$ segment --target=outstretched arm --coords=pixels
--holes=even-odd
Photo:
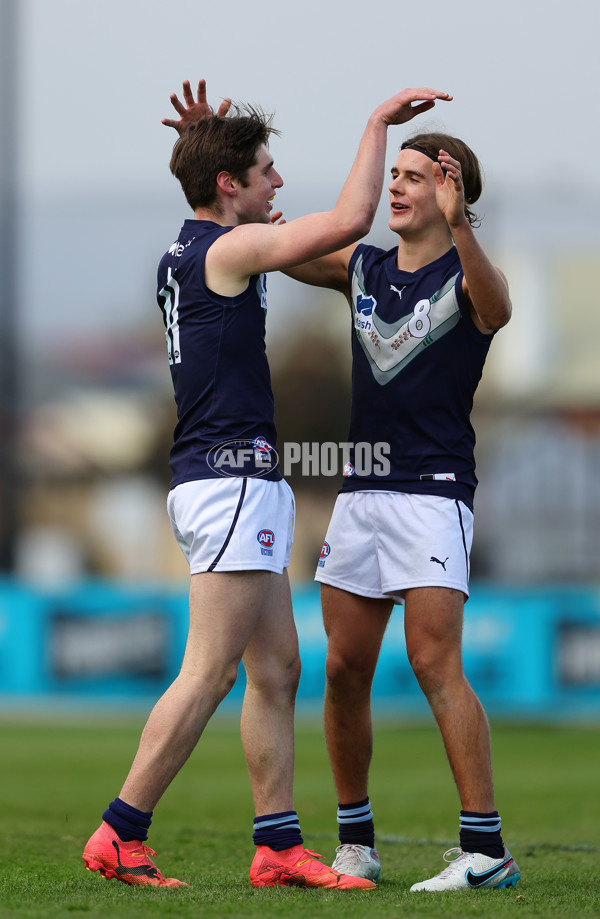
[[[353,253],[358,243],[352,243],[351,245],[317,259],[287,269],[283,272],[293,279],[312,286],[336,290],[347,296],[349,295],[348,274],[348,266]]]
[[[205,79],[199,79],[197,94],[197,100],[195,100],[188,80],[183,80],[183,94],[185,106],[174,92],[170,96],[171,103],[180,117],[178,120],[165,118],[161,119],[163,125],[173,128],[180,134],[191,124],[214,115],[214,111],[207,101]],[[222,101],[216,114],[219,118],[226,115],[231,105],[231,100],[227,98]]]
[[[447,93],[427,88],[405,90],[378,106],[369,119],[352,168],[334,208],[330,211],[306,216],[286,223],[272,226],[253,224],[236,227],[234,231],[219,239],[211,248],[210,261],[219,254],[219,273],[237,276],[239,280],[264,271],[285,270],[347,247],[368,233],[375,215],[383,186],[387,132],[388,126],[404,123],[435,105],[436,100],[450,101],[452,97]],[[328,285],[341,289],[345,283],[343,266],[339,270],[339,277],[334,284],[330,279]],[[313,280],[303,277],[306,282],[319,284],[321,279],[316,273]]]
[[[506,325],[510,319],[512,308],[506,279],[500,270],[494,267],[479,244],[465,213],[464,189],[460,163],[443,150],[439,152],[438,162],[433,165],[436,187],[437,202],[448,223],[464,272],[463,291],[471,307],[473,320],[481,332],[490,333]]]

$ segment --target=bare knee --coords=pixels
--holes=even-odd
[[[412,669],[421,689],[428,698],[433,695],[441,693],[444,685],[444,677],[441,669],[436,665],[436,661],[419,654],[415,654],[409,658]]]
[[[355,704],[369,696],[383,638],[393,607],[392,601],[359,596],[327,585],[322,585],[322,605],[324,625],[328,640],[326,664],[327,691],[330,701],[334,693],[353,695]]]
[[[326,679],[329,692],[337,692],[347,694],[363,694],[369,696],[375,668],[372,661],[367,660],[361,655],[344,653],[330,643],[327,653],[326,662]]]
[[[276,699],[283,699],[294,702],[297,693],[301,672],[301,661],[298,653],[286,659],[280,659],[269,662],[265,661],[265,665],[258,669],[254,668],[247,670],[247,681],[248,687],[266,697]]]
[[[411,667],[420,687],[428,699],[437,698],[443,698],[457,683],[464,681],[464,675],[460,653],[454,648],[448,648],[445,643],[433,642],[424,642],[416,647],[407,649],[409,660]]]
[[[443,588],[416,588],[407,592],[405,600],[405,630],[407,653],[410,664],[422,690],[431,703],[434,699],[442,700],[453,694],[465,681],[462,663],[462,630],[464,598],[461,592]]]
[[[238,672],[238,664],[234,662],[227,664],[217,664],[213,662],[207,667],[191,661],[189,655],[184,660],[180,671],[172,685],[185,694],[189,706],[194,709],[205,708],[212,714],[223,700],[229,693],[237,680]]]

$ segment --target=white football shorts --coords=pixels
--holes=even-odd
[[[167,507],[174,534],[190,566],[191,574],[210,571],[266,570],[281,573],[289,564],[295,521],[295,503],[292,490],[285,480],[274,482],[242,477],[225,477],[217,479],[205,479],[180,484],[168,493]]]
[[[469,586],[469,562],[473,530],[473,514],[463,502],[444,497],[392,492],[360,491],[340,494],[336,501],[315,575],[317,581],[366,597],[393,599],[395,603],[402,603],[405,590],[416,587],[437,586],[461,590],[468,598]]]

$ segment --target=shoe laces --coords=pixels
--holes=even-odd
[[[437,876],[442,877],[447,877],[455,873],[459,868],[457,862],[464,857],[468,855],[459,847],[452,847],[445,852],[443,856],[444,861],[448,863],[448,866]]]
[[[149,846],[142,844],[135,847],[135,852],[130,853],[136,856],[143,852],[144,855],[147,856],[156,857],[156,851]]]
[[[344,844],[336,847],[336,853],[339,853],[339,864],[351,864],[355,857],[360,861],[369,862],[370,860],[369,854],[365,851],[365,847],[359,844]]]
[[[304,849],[303,856],[308,856],[312,858],[319,859],[323,858],[324,857],[320,854],[312,850],[306,849]]]

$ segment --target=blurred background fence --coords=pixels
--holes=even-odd
[[[177,674],[185,644],[187,629],[187,595],[173,590],[129,588],[91,582],[52,591],[37,590],[12,581],[0,586],[0,704],[20,707],[91,705],[118,711],[156,699]],[[515,718],[596,718],[600,716],[600,591],[554,585],[545,589],[503,588],[475,583],[468,605],[464,638],[466,673],[491,715]],[[405,716],[427,714],[426,704],[407,661],[401,613],[394,615],[387,631],[373,689],[375,711]],[[317,585],[309,584],[293,591],[303,668],[298,699],[300,710],[319,710],[324,690],[325,641]],[[245,686],[242,667],[239,678],[224,708],[239,703]]]

